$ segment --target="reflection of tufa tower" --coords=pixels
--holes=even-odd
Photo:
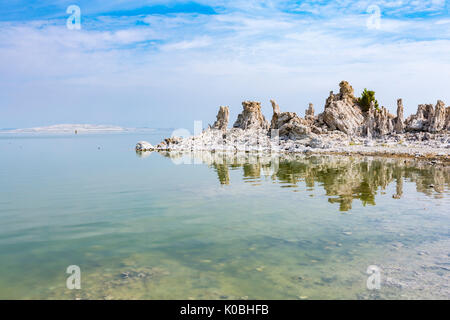
[[[360,200],[363,206],[370,205],[376,205],[376,198],[379,194],[388,190],[388,186],[395,183],[396,190],[392,197],[396,199],[401,199],[404,193],[404,185],[415,183],[417,191],[436,198],[441,197],[450,183],[450,168],[423,164],[419,165],[413,161],[409,162],[402,159],[391,159],[363,157],[359,158],[336,156],[266,155],[248,153],[172,152],[160,151],[162,155],[175,159],[184,155],[189,155],[215,169],[217,173],[220,184],[228,186],[231,182],[229,170],[242,169],[243,181],[257,187],[266,181],[276,182],[283,188],[289,188],[295,191],[299,189],[313,190],[319,187],[325,191],[328,202],[339,205],[339,210],[344,212],[351,211],[354,200]],[[271,178],[262,180],[262,175]]]
[[[220,185],[228,185],[230,184],[230,180],[228,168],[228,166],[225,162],[225,164],[215,164],[214,166],[216,169],[220,183],[222,184]]]

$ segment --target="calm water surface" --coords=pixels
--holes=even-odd
[[[137,134],[34,136],[0,135],[0,299],[359,299],[450,298],[450,168],[415,163],[411,160],[317,156],[260,157],[246,154],[237,156],[214,153],[135,153],[134,146],[139,139],[156,143],[171,132],[156,131]],[[78,264],[82,273],[82,290],[66,289],[66,267]],[[367,289],[367,268],[372,265],[381,268],[381,289],[373,291]]]

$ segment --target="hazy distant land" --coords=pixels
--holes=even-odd
[[[138,129],[134,128],[124,128],[119,126],[105,125],[79,124],[58,124],[56,125],[38,127],[18,129],[6,129],[0,130],[0,133],[59,133],[57,134],[64,133],[119,133],[135,131]],[[148,129],[142,129],[145,130],[150,130]]]

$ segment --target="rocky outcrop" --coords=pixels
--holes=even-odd
[[[216,120],[212,127],[212,128],[217,130],[221,130],[225,131],[227,128],[229,120],[229,108],[226,106],[221,106],[217,115]]]
[[[271,100],[272,105],[273,109],[273,115],[270,128],[272,130],[279,130],[279,137],[283,138],[295,140],[303,138],[311,132],[310,125],[307,121],[299,117],[296,113],[290,112],[281,112],[279,107],[274,100]]]
[[[392,114],[384,107],[378,108],[373,101],[367,111],[362,111],[359,100],[354,95],[354,90],[347,81],[341,81],[339,93],[335,94],[332,91],[326,101],[324,112],[316,116],[312,103],[306,111],[304,119],[293,112],[281,112],[279,105],[271,99],[273,114],[270,124],[261,112],[261,102],[246,101],[242,103],[243,111],[238,117],[232,129],[227,129],[229,114],[229,107],[220,107],[215,124],[195,137],[180,138],[176,137],[166,139],[154,148],[140,141],[135,150],[224,150],[228,152],[269,150],[295,152],[305,152],[312,149],[322,149],[338,151],[347,150],[359,150],[389,146],[389,152],[421,154],[428,151],[422,147],[430,147],[441,155],[450,152],[450,138],[447,131],[450,127],[450,107],[446,108],[444,102],[438,101],[437,105],[420,105],[416,114],[403,121],[404,111],[402,99],[398,99],[396,116]],[[277,132],[281,139],[276,139]]]
[[[410,132],[414,132],[414,131],[418,132],[422,130],[423,129],[425,120],[423,115],[424,111],[424,107],[423,105],[419,105],[418,110],[415,115],[410,115],[405,121],[405,131]]]
[[[259,102],[246,101],[242,103],[244,111],[238,116],[236,121],[233,126],[235,128],[239,128],[244,130],[251,129],[261,129],[268,130],[270,126],[263,115],[261,111],[261,103]]]
[[[449,118],[447,110],[443,101],[439,100],[438,101],[435,109],[432,104],[423,104],[418,106],[417,113],[407,118],[405,122],[406,131],[411,132],[429,132],[434,133],[449,129]]]
[[[155,149],[167,149],[179,144],[182,142],[183,142],[183,138],[179,137],[170,137],[172,138],[167,138],[155,147]]]
[[[386,108],[376,109],[374,103],[372,102],[371,106],[366,116],[364,125],[363,130],[363,134],[370,138],[375,137],[381,137],[390,134],[394,132],[395,122],[395,116],[389,113]]]
[[[311,129],[311,132],[317,134],[323,134],[327,132],[328,128],[326,124],[324,123],[323,118],[323,113],[316,117],[315,114],[314,107],[312,103],[309,103],[309,107],[308,108],[305,112],[305,119]]]
[[[304,138],[306,134],[307,135],[311,133],[311,129],[307,121],[299,117],[296,113],[290,112],[284,112],[279,114],[277,121],[274,128],[279,130],[279,136],[283,138],[287,138],[293,140]]]
[[[448,129],[450,125],[449,120],[450,116],[447,111],[443,102],[439,100],[435,109],[432,104],[419,105],[417,113],[411,116],[405,121],[403,121],[404,111],[402,99],[397,100],[397,116],[390,114],[387,109],[383,107],[378,110],[373,103],[367,112],[363,112],[358,105],[358,99],[354,97],[354,89],[345,81],[340,82],[340,91],[337,95],[332,92],[326,102],[325,111],[315,119],[314,127],[311,132],[318,133],[323,132],[322,121],[326,124],[330,130],[338,130],[349,135],[361,135],[371,137],[380,137],[395,133],[400,134],[406,131],[411,132],[425,132],[436,133]]]
[[[383,106],[380,110],[376,110],[376,114],[375,119],[377,134],[381,137],[390,134],[394,132],[395,125],[395,121],[396,117],[393,114],[389,113],[387,109]]]
[[[429,125],[429,120],[432,116],[434,112],[433,106],[430,104],[423,105],[425,104],[423,104],[418,106],[418,109],[416,114],[411,116],[406,119],[405,123],[406,127],[406,131],[411,132],[428,131]]]
[[[315,119],[311,132],[318,133],[323,132],[322,122],[326,124],[330,130],[338,130],[349,135],[361,135],[371,137],[381,137],[395,133],[400,134],[406,132],[427,132],[434,133],[441,132],[448,129],[450,125],[449,120],[450,116],[443,102],[439,100],[435,109],[432,104],[419,105],[418,110],[416,114],[403,121],[404,111],[402,99],[397,100],[397,116],[390,114],[386,108],[375,108],[374,102],[367,112],[363,112],[358,105],[358,99],[354,97],[354,89],[345,81],[340,82],[340,91],[337,95],[332,92],[326,102],[325,111]]]
[[[357,103],[357,99],[354,95],[354,90],[352,86],[346,81],[341,81],[339,85],[340,87],[339,100],[344,101],[350,104],[355,104]]]
[[[402,99],[398,99],[397,102],[397,118],[395,118],[395,126],[394,128],[396,133],[403,133],[405,130],[405,128],[403,124],[403,101]]]
[[[434,113],[431,119],[430,120],[429,128],[429,132],[434,133],[439,132],[445,129],[446,127],[446,110],[444,101],[438,100]]]
[[[329,97],[326,102],[325,109],[322,115],[323,121],[331,130],[339,130],[347,134],[352,135],[357,134],[361,128],[365,120],[362,112],[359,106],[356,105],[356,99],[353,94],[353,88],[345,81],[340,82],[340,92],[338,95],[331,92]]]
[[[149,143],[145,141],[139,141],[136,145],[135,150],[138,151],[149,151],[154,150],[154,147]]]

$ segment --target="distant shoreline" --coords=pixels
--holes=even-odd
[[[129,130],[118,126],[100,125],[80,124],[59,124],[50,126],[27,128],[21,129],[5,130],[0,132],[7,133],[69,133],[98,132],[123,132]]]
[[[103,133],[126,133],[135,132],[165,130],[173,130],[171,129],[149,128],[127,128],[118,126],[104,125],[80,124],[57,124],[59,125],[45,126],[41,127],[23,128],[10,128],[0,129],[0,134],[80,134]]]

